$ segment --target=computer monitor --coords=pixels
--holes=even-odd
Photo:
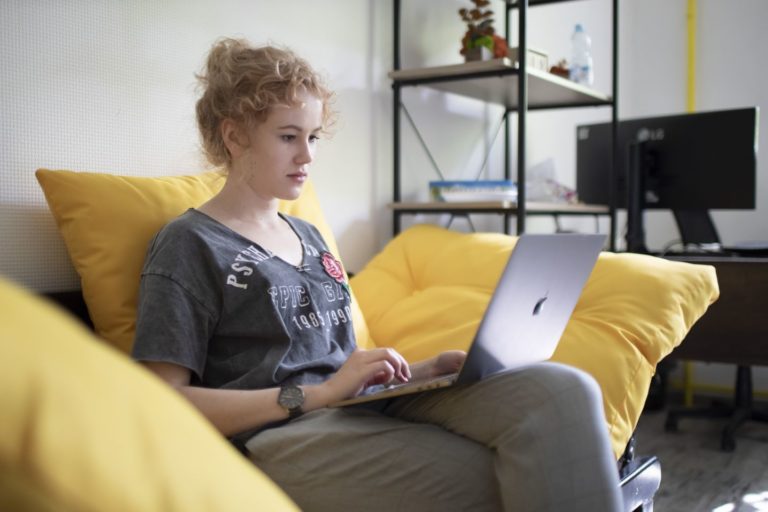
[[[614,207],[628,209],[628,249],[644,253],[644,234],[642,230],[642,210],[649,209],[672,209],[682,234],[703,238],[718,238],[707,212],[712,209],[754,209],[756,202],[756,170],[758,107],[626,120],[618,122],[618,168],[613,178],[612,123],[577,126],[577,191],[580,201],[591,204],[610,204],[610,183],[614,182]],[[716,240],[696,240],[707,243]]]

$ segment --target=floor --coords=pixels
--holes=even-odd
[[[736,433],[736,448],[734,452],[725,452],[720,450],[720,433],[725,420],[711,419],[680,419],[677,432],[666,432],[664,426],[667,412],[663,410],[643,413],[636,431],[637,454],[656,454],[660,460],[662,475],[661,487],[656,496],[653,512],[739,512],[768,511],[768,423],[748,422],[742,425]]]

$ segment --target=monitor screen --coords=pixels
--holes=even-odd
[[[683,210],[736,209],[754,209],[756,200],[756,167],[758,108],[747,108],[619,121],[618,126],[619,167],[615,179],[615,207],[626,208],[627,200],[626,186],[629,146],[634,141],[644,141],[644,195],[643,208]],[[609,190],[613,156],[611,123],[577,126],[577,193],[582,202],[590,204],[610,204]]]

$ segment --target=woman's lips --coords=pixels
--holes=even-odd
[[[303,182],[307,179],[308,175],[306,172],[300,172],[296,173],[290,174],[287,176],[294,181]]]

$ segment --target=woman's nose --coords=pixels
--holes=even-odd
[[[307,142],[300,145],[299,151],[295,158],[296,162],[302,164],[307,164],[312,162],[314,155],[314,149],[309,142]]]

